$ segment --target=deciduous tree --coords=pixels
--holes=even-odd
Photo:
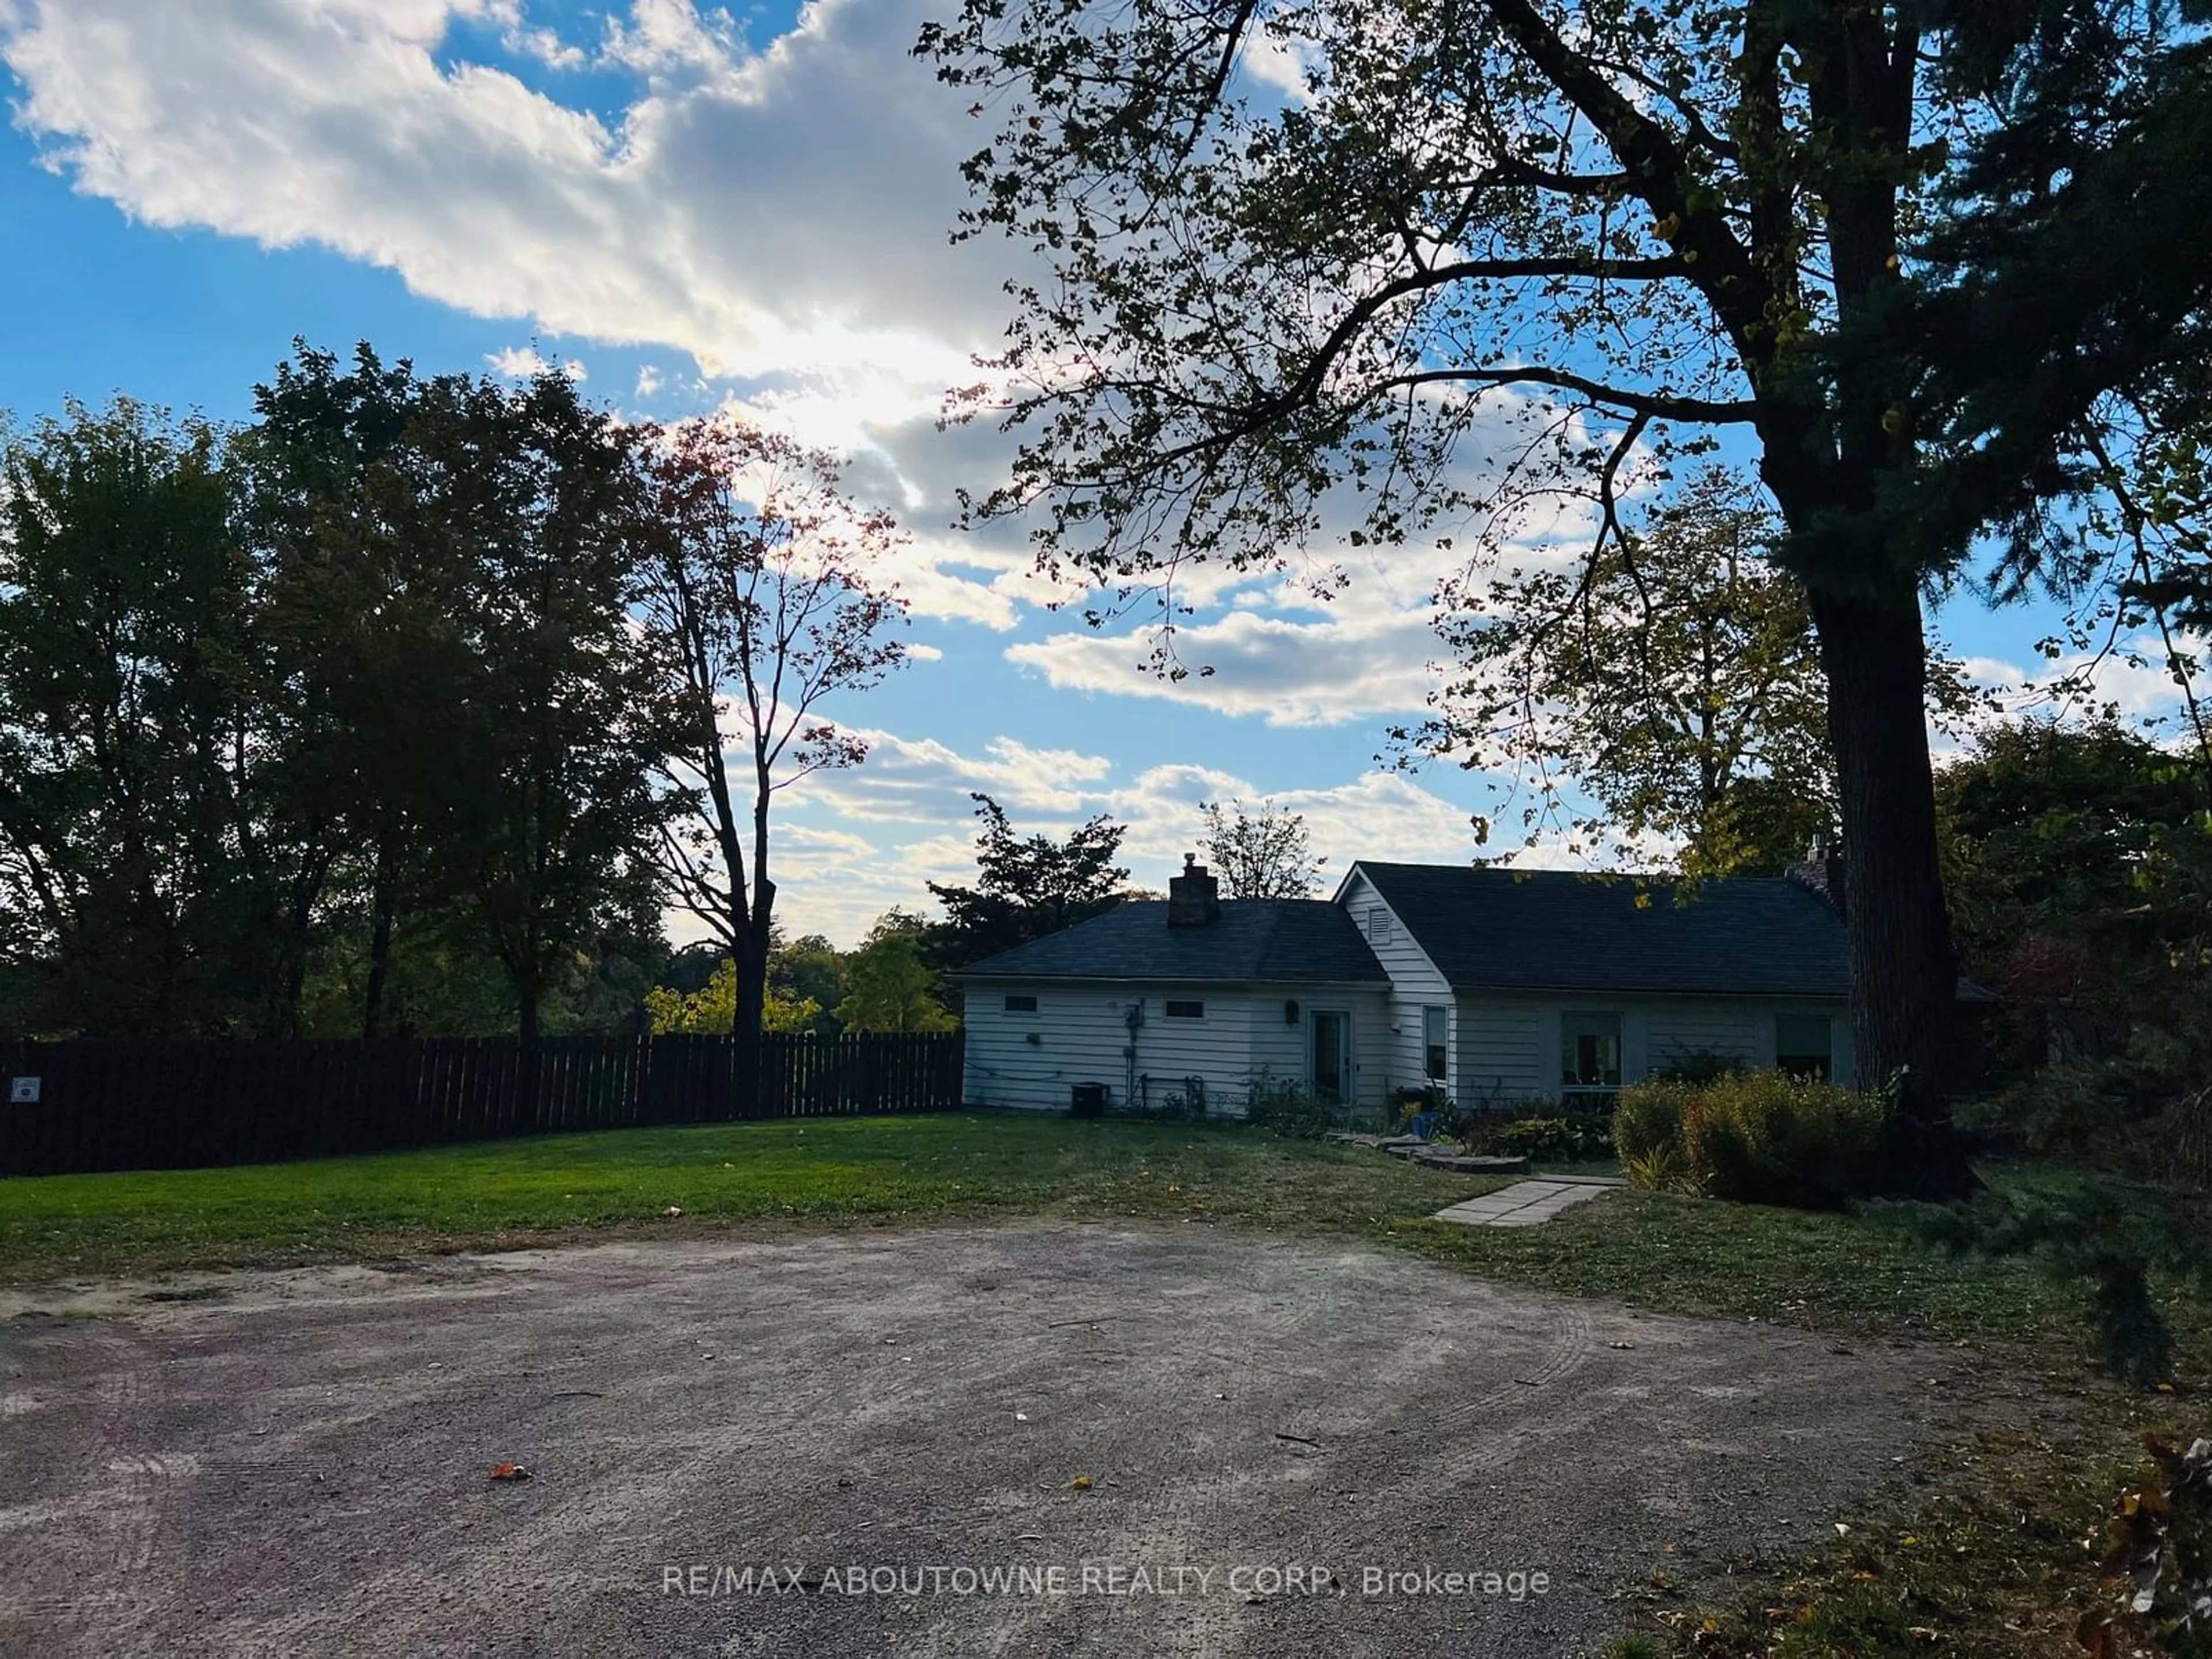
[[[859,950],[845,958],[845,973],[849,989],[835,1011],[844,1029],[851,1031],[915,1033],[951,1030],[959,1023],[939,1000],[937,975],[922,957],[923,923],[896,909],[879,919]]]
[[[1050,261],[1053,280],[1015,288],[1018,314],[969,408],[999,411],[1024,441],[1011,483],[980,508],[1042,513],[1040,556],[1126,585],[1196,556],[1280,562],[1332,531],[1323,505],[1354,499],[1353,543],[1524,530],[1532,496],[1578,495],[1612,546],[1626,489],[1724,433],[1754,451],[1819,638],[1855,896],[1849,921],[1859,1054],[1869,1079],[1908,1071],[1899,1178],[1954,1188],[1965,1170],[1942,1120],[1955,983],[1923,728],[1923,584],[1959,567],[1984,529],[2008,532],[2012,568],[2034,571],[2041,501],[2066,487],[2111,395],[2199,344],[2212,272],[2170,233],[2212,208],[2212,99],[2203,41],[2153,1],[2021,6],[1670,0],[1327,0],[1308,6],[968,0],[956,21],[927,27],[917,47],[995,118],[996,134],[969,161],[969,229],[1013,235]]]
[[[771,811],[779,794],[813,771],[860,763],[867,744],[826,716],[824,702],[871,690],[904,662],[903,602],[879,569],[900,539],[889,516],[857,507],[842,494],[834,457],[733,421],[716,418],[672,428],[651,435],[651,538],[644,566],[644,623],[654,648],[681,684],[681,731],[668,750],[668,767],[697,813],[665,827],[657,859],[677,902],[703,922],[738,965],[732,1030],[742,1041],[760,1029],[774,922]]]
[[[1257,811],[1249,810],[1240,799],[1225,803],[1200,803],[1204,826],[1201,842],[1206,865],[1218,874],[1225,896],[1233,898],[1297,898],[1313,895],[1325,860],[1313,855],[1304,817],[1270,801],[1261,801]]]

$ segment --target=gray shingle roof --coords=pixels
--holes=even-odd
[[[1455,989],[1555,991],[1597,994],[1627,992],[1844,997],[1850,988],[1844,925],[1822,901],[1784,878],[1736,878],[1707,880],[1680,906],[1670,883],[1626,877],[1594,878],[1567,872],[1366,862],[1357,865]]]
[[[978,962],[959,971],[956,977],[1156,979],[1297,984],[1387,981],[1387,975],[1345,909],[1324,900],[1224,900],[1218,919],[1201,927],[1170,928],[1164,902],[1129,902],[1087,921]]]

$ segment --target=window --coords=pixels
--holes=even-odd
[[[1205,1006],[1202,1001],[1169,1000],[1164,1005],[1166,1018],[1197,1019],[1204,1018]]]
[[[1370,943],[1388,944],[1391,938],[1390,914],[1385,908],[1371,907],[1367,913],[1367,935]]]
[[[1444,1083],[1448,1076],[1448,1009],[1440,1006],[1423,1008],[1422,1016],[1425,1077],[1432,1082]]]
[[[1595,1091],[1618,1089],[1621,1082],[1621,1016],[1613,1012],[1567,1012],[1561,1016],[1562,1050],[1561,1086],[1564,1091]]]
[[[1776,1017],[1776,1068],[1788,1073],[1826,1082],[1832,1073],[1832,1024],[1826,1015],[1781,1014]]]
[[[1038,1011],[1038,1003],[1036,995],[1018,995],[1008,994],[1004,997],[1004,1012],[1010,1014],[1019,1013],[1036,1014]]]

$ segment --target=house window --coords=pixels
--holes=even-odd
[[[1391,935],[1391,919],[1389,912],[1385,908],[1378,906],[1370,908],[1367,913],[1367,936],[1371,944],[1386,944],[1389,942]]]
[[[1034,995],[1018,995],[1008,994],[1004,997],[1004,1012],[1010,1014],[1036,1014],[1038,1011],[1037,998]]]
[[[1591,1092],[1619,1089],[1621,1082],[1621,1016],[1616,1012],[1571,1012],[1561,1015],[1561,1086],[1564,1092]]]
[[[1196,1019],[1204,1018],[1205,1006],[1202,1001],[1170,1000],[1164,1002],[1164,1013],[1167,1018]]]
[[[1443,1083],[1448,1078],[1448,1010],[1441,1006],[1428,1006],[1422,1010],[1425,1075],[1430,1081]]]
[[[1781,1014],[1776,1017],[1776,1068],[1793,1075],[1825,1082],[1832,1075],[1832,1023],[1826,1015]]]

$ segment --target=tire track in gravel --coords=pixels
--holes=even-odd
[[[164,1528],[171,1486],[171,1461],[162,1453],[141,1449],[148,1419],[163,1395],[157,1370],[149,1364],[143,1345],[101,1322],[82,1321],[53,1334],[49,1342],[93,1358],[93,1375],[83,1382],[80,1400],[88,1431],[76,1456],[87,1473],[89,1500],[71,1506],[96,1541],[82,1565],[71,1565],[72,1591],[30,1598],[25,1608],[36,1620],[51,1621],[59,1631],[92,1633],[120,1621],[139,1625],[159,1602],[149,1588],[149,1576]]]

